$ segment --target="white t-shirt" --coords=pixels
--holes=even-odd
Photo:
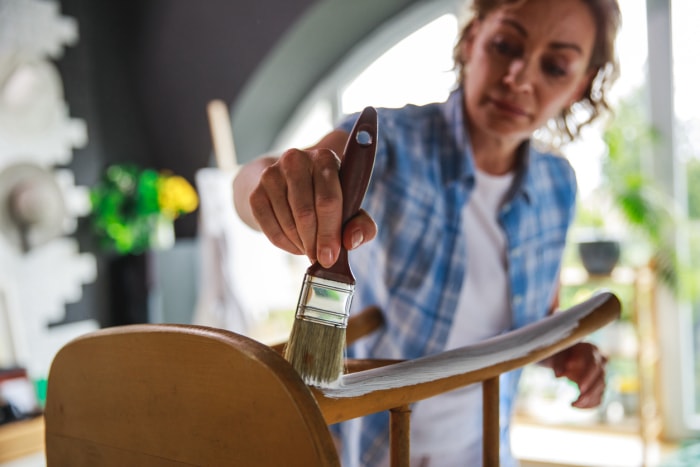
[[[466,277],[445,349],[452,349],[477,342],[507,331],[511,325],[511,317],[506,260],[506,239],[498,220],[498,214],[513,180],[513,174],[494,176],[477,170],[475,187],[470,200],[464,208],[462,219],[465,227],[468,257]],[[472,385],[417,403],[412,414],[411,427],[411,458],[420,458],[433,455],[441,456],[440,467],[452,465],[446,458],[454,453],[454,466],[481,465],[482,415],[481,385]]]

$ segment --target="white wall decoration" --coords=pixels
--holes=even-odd
[[[0,0],[0,337],[12,336],[0,343],[0,366],[17,365],[26,367],[32,378],[45,378],[54,353],[68,340],[99,326],[94,320],[49,327],[49,323],[59,322],[65,317],[65,304],[81,300],[82,285],[95,280],[96,267],[93,255],[80,252],[76,241],[68,236],[76,229],[77,218],[90,212],[87,188],[75,186],[71,171],[55,167],[68,165],[72,158],[72,151],[87,143],[86,126],[82,120],[70,118],[64,97],[61,78],[52,61],[60,58],[65,48],[78,40],[77,23],[71,18],[60,15],[58,3],[46,0]]]

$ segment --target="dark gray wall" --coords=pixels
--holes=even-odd
[[[78,43],[67,48],[63,57],[57,63],[63,79],[70,116],[86,120],[89,140],[86,146],[75,151],[71,165],[78,185],[89,186],[95,183],[104,167],[115,162],[133,161],[143,166],[172,170],[194,182],[194,174],[200,168],[210,165],[211,144],[206,112],[206,103],[215,97],[232,103],[248,78],[264,59],[276,42],[312,4],[314,0],[258,0],[249,2],[218,0],[195,2],[184,0],[127,0],[121,1],[61,0],[61,13],[77,20],[80,37]],[[131,301],[115,296],[113,270],[114,258],[98,251],[94,245],[85,219],[81,219],[77,236],[83,251],[92,251],[98,256],[98,280],[85,286],[82,302],[68,305],[66,322],[94,316],[104,325],[115,324],[114,303],[133,305]],[[179,238],[196,236],[197,214],[191,214],[178,220],[175,227]],[[141,293],[157,280],[144,270],[139,284],[133,285],[128,293]]]
[[[184,0],[127,0],[123,1],[61,0],[62,12],[77,19],[81,37],[77,45],[69,48],[59,64],[64,80],[71,116],[87,120],[90,142],[87,147],[76,152],[73,167],[80,183],[94,183],[103,165],[119,161],[137,161],[147,166],[171,169],[193,181],[196,170],[209,164],[211,146],[206,111],[207,101],[217,98],[232,103],[253,72],[264,59],[276,42],[311,4],[314,0],[257,0],[253,2],[214,0],[195,2]],[[178,224],[178,235],[193,236],[197,230],[195,216],[185,216]]]
[[[211,142],[205,106],[211,99],[221,99],[233,106],[237,145],[245,160],[264,151],[306,92],[363,37],[414,0],[263,0],[247,1],[213,0],[198,2],[187,0],[60,0],[62,13],[77,19],[80,35],[79,43],[66,49],[65,55],[58,63],[71,116],[86,120],[89,138],[88,145],[75,151],[71,165],[78,185],[89,186],[95,183],[104,167],[115,162],[133,161],[147,167],[172,170],[193,182],[197,169],[211,165]],[[95,252],[98,257],[98,281],[85,287],[83,301],[68,306],[68,321],[94,315],[105,325],[115,323],[113,305],[126,306],[110,285],[114,284],[114,258],[97,251],[89,233],[86,220],[82,218],[77,236],[82,250]],[[180,239],[197,237],[197,213],[176,220],[176,233]],[[156,281],[146,270],[137,288],[145,290]]]

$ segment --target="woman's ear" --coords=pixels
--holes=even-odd
[[[569,107],[575,103],[583,99],[586,95],[591,86],[598,72],[597,68],[596,70],[592,70],[587,73],[578,85],[574,93],[572,98],[569,103]]]

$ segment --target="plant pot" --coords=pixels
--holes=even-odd
[[[578,251],[582,263],[589,275],[608,275],[612,273],[620,258],[620,243],[615,240],[596,240],[592,241],[578,242]]]
[[[139,254],[129,254],[116,256],[111,259],[109,265],[110,289],[110,315],[111,325],[123,325],[143,323],[149,323],[149,294],[153,284],[153,268],[151,251]]]

